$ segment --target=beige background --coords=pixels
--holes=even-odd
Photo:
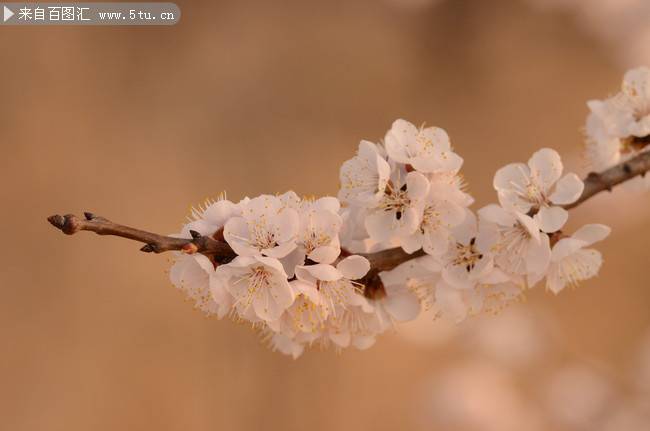
[[[524,160],[541,145],[560,149],[570,168],[586,173],[579,159],[587,99],[615,92],[624,68],[606,47],[580,28],[570,14],[538,11],[519,1],[449,1],[425,8],[402,8],[394,2],[362,1],[180,2],[182,22],[173,28],[0,28],[2,64],[0,71],[0,188],[2,237],[0,284],[0,423],[7,430],[223,429],[244,430],[365,430],[430,429],[422,399],[422,382],[455,360],[459,348],[453,341],[440,348],[424,348],[394,334],[383,337],[373,349],[363,352],[310,352],[296,362],[266,349],[247,327],[201,317],[168,282],[166,257],[141,254],[131,242],[85,234],[67,238],[44,221],[49,214],[90,210],[119,222],[165,233],[177,231],[191,206],[226,189],[231,199],[292,188],[300,194],[336,194],[339,165],[352,155],[360,138],[379,140],[395,117],[445,127],[465,162],[464,173],[480,206],[496,199],[490,188],[493,171],[508,162]],[[601,196],[575,212],[572,227],[584,222],[607,222],[614,232],[601,248],[606,260],[602,276],[558,297],[539,291],[530,293],[523,313],[543,308],[563,336],[563,355],[592,358],[607,365],[617,380],[625,380],[639,338],[650,325],[648,196]]]

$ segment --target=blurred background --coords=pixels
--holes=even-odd
[[[166,256],[144,255],[135,242],[86,234],[66,238],[46,223],[47,215],[88,210],[120,222],[163,233],[177,232],[192,206],[225,190],[231,199],[292,189],[301,194],[336,194],[339,165],[353,154],[360,139],[380,140],[395,118],[444,127],[465,163],[463,170],[479,207],[496,199],[490,185],[496,169],[512,161],[524,161],[542,145],[559,149],[568,168],[586,174],[581,155],[586,100],[617,92],[625,68],[650,63],[650,3],[646,0],[509,0],[209,1],[178,1],[183,17],[176,27],[13,27],[1,29],[0,167],[2,218],[0,329],[0,423],[7,430],[306,430],[629,430],[650,430],[650,296],[649,275],[650,205],[647,197],[620,190],[592,200],[572,213],[571,229],[589,221],[610,224],[614,232],[600,248],[606,260],[601,276],[557,297],[539,289],[502,315],[476,318],[456,326],[426,316],[384,337],[370,351],[309,352],[296,361],[268,350],[248,327],[202,317],[168,281]]]

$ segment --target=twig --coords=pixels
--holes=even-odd
[[[566,210],[576,207],[595,195],[605,190],[611,191],[613,187],[637,176],[644,176],[650,169],[650,151],[646,151],[626,161],[599,173],[592,172],[583,180],[585,185],[583,193],[577,201],[571,204],[563,206]]]
[[[234,258],[235,254],[227,243],[210,237],[202,236],[197,232],[191,230],[192,239],[188,239],[165,236],[117,224],[105,218],[86,212],[84,220],[70,214],[64,216],[56,215],[48,217],[48,221],[55,227],[59,229],[65,234],[72,235],[80,231],[90,231],[100,235],[109,235],[121,237],[144,243],[146,244],[139,250],[149,253],[160,253],[170,251],[181,251],[189,254],[198,253],[204,254],[217,263],[224,263]]]
[[[51,224],[66,234],[71,235],[83,230],[95,232],[100,235],[113,235],[145,243],[141,251],[159,253],[169,251],[180,251],[191,254],[196,253],[204,254],[217,264],[227,263],[235,257],[234,250],[224,241],[220,231],[213,237],[202,236],[197,232],[191,231],[192,239],[184,239],[160,235],[117,224],[91,213],[85,213],[85,219],[80,219],[71,214],[63,216],[55,214],[47,219]],[[611,191],[613,187],[637,176],[644,176],[650,169],[650,152],[645,152],[600,173],[590,173],[584,181],[585,185],[583,193],[577,201],[563,207],[567,209],[574,208],[595,195],[605,190]],[[400,248],[393,248],[374,253],[363,254],[370,262],[373,277],[382,271],[390,270],[407,261],[425,255],[422,250],[409,255]]]

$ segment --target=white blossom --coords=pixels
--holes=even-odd
[[[494,187],[497,191],[500,203],[505,207],[511,207],[525,214],[533,210],[535,213],[534,217],[543,231],[549,233],[554,232],[562,228],[568,219],[568,212],[560,206],[575,202],[580,196],[584,188],[584,184],[577,175],[570,173],[562,176],[563,166],[559,154],[551,149],[545,148],[534,153],[527,164],[519,163],[510,164],[498,170],[494,178]]]
[[[443,129],[436,127],[423,128],[419,129],[408,121],[397,119],[385,136],[386,152],[391,159],[397,162],[410,165],[415,169],[423,173],[446,172],[455,172],[459,170],[462,164],[463,160],[451,150],[449,137]]]
[[[424,201],[429,189],[429,181],[424,175],[418,172],[410,172],[404,177],[398,174],[388,185],[376,208],[365,217],[365,226],[370,238],[378,242],[382,242],[413,234],[420,224],[424,208]]]
[[[350,204],[354,204],[372,206],[379,202],[383,195],[390,177],[390,166],[383,156],[381,155],[380,150],[374,143],[367,141],[360,142],[357,155],[351,159],[343,163],[340,172],[340,176],[341,188],[338,196],[341,201]]]
[[[543,277],[549,265],[551,253],[549,236],[539,230],[538,220],[515,210],[507,210],[497,205],[491,204],[477,211],[479,215],[480,233],[477,240],[478,246],[484,250],[489,250],[493,253],[496,264],[507,273],[524,276],[528,276],[531,288],[535,281]]]
[[[586,124],[586,157],[591,168],[597,171],[601,171],[631,158],[642,152],[650,151],[650,69],[646,67],[641,67],[630,70],[625,74],[620,92],[605,100],[592,100],[587,103],[590,110]],[[633,178],[628,184],[633,187],[650,188],[650,176]]]
[[[223,288],[234,297],[233,306],[241,318],[254,322],[260,321],[269,322],[277,321],[285,310],[291,306],[295,299],[295,294],[288,281],[282,265],[277,259],[260,256],[238,256],[232,262],[218,267],[216,271],[217,276],[214,280],[215,284],[223,283]]]
[[[224,236],[226,241],[239,256],[267,256],[277,258],[283,258],[296,248],[296,237],[299,227],[299,217],[297,211],[284,205],[283,201],[277,197],[269,195],[262,195],[247,202],[241,207],[242,217],[233,217],[228,220],[224,229]]]
[[[599,251],[587,247],[606,238],[612,230],[608,227],[600,224],[589,224],[582,227],[569,237],[560,239],[553,247],[550,266],[548,272],[546,285],[548,289],[557,294],[568,285],[575,285],[579,282],[593,277],[597,274],[602,264],[602,257]]]

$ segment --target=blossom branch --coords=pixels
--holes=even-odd
[[[192,239],[179,238],[161,235],[114,223],[102,217],[86,212],[84,220],[70,214],[64,216],[54,215],[48,218],[49,222],[64,233],[70,235],[74,234],[80,231],[90,231],[100,235],[109,235],[121,237],[144,243],[140,251],[147,252],[160,253],[170,251],[181,251],[189,254],[196,253],[204,254],[216,263],[226,263],[234,258],[235,254],[231,247],[222,239],[203,236],[191,230]],[[650,152],[645,152],[600,173],[590,173],[584,181],[585,186],[582,194],[577,201],[563,207],[567,209],[574,208],[597,194],[606,190],[611,191],[613,187],[640,175],[645,175],[650,169]],[[370,261],[373,273],[390,270],[407,261],[424,255],[422,249],[410,255],[399,248],[394,248],[373,253],[361,254]]]

